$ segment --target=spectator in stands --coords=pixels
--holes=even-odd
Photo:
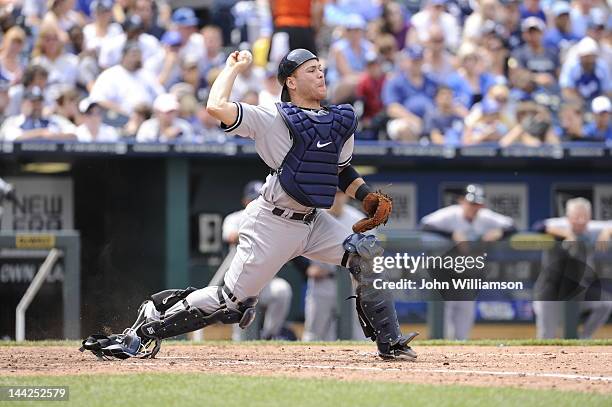
[[[179,31],[166,31],[160,41],[163,48],[161,53],[153,59],[151,64],[148,64],[144,67],[157,74],[157,81],[166,88],[168,88],[181,79],[179,67],[181,64],[181,59],[179,55],[182,40]]]
[[[195,59],[202,60],[206,57],[205,52],[204,38],[198,31],[198,20],[194,12],[191,8],[183,7],[174,11],[172,15],[172,24],[179,35],[179,40],[178,47],[175,51],[177,60],[174,62],[179,62],[183,60],[188,56]],[[178,64],[174,63],[172,71],[168,72],[157,70],[158,74],[159,82],[165,85],[169,83],[175,83],[179,74]],[[167,65],[163,65],[165,70]]]
[[[571,18],[572,27],[575,34],[580,38],[582,38],[586,35],[587,27],[591,18],[591,13],[595,8],[595,2],[592,0],[574,0],[572,9],[570,14]]]
[[[77,25],[81,26],[84,25],[84,19],[75,9],[75,0],[49,0],[48,5],[48,10],[43,19],[43,25],[47,22],[56,22],[64,32],[68,32],[73,26]]]
[[[316,54],[317,54],[315,39],[316,32],[322,24],[323,10],[323,0],[275,0],[270,6],[273,22],[273,27],[274,31],[271,39],[270,50],[270,61],[277,62],[292,49],[301,48],[305,48]]]
[[[75,134],[70,132],[73,128],[67,129],[62,128],[59,123],[43,114],[44,100],[44,96],[42,90],[36,86],[27,90],[23,100],[20,114],[7,118],[4,122],[0,131],[0,139],[7,141],[51,140],[66,140],[75,139]]]
[[[546,22],[546,15],[540,5],[540,0],[524,0],[522,4],[521,4],[519,8],[521,19],[524,21],[530,17],[534,17]]]
[[[587,123],[584,129],[585,138],[592,140],[599,140],[608,142],[612,141],[612,126],[610,122],[610,118],[612,110],[612,106],[610,100],[607,96],[598,96],[593,101],[591,105],[591,110],[595,119]]]
[[[392,35],[388,34],[382,34],[377,36],[375,40],[375,46],[380,59],[382,69],[386,74],[392,72],[395,68],[395,62],[398,50],[395,39]]]
[[[151,107],[147,104],[142,103],[136,106],[133,111],[128,120],[121,130],[122,137],[129,139],[135,138],[138,131],[143,122],[150,119],[153,113]]]
[[[136,139],[139,142],[183,143],[195,142],[190,124],[184,120],[178,117],[179,103],[174,95],[167,93],[158,96],[153,105],[154,117],[144,122],[140,127],[137,134]]]
[[[22,52],[26,41],[26,34],[24,30],[17,26],[13,26],[3,35],[0,47],[0,79],[8,81],[12,84],[15,84],[21,81],[26,62],[23,58]]]
[[[509,49],[513,50],[523,44],[521,28],[521,15],[520,10],[521,0],[501,0],[500,2],[502,6],[499,21],[503,28],[499,33],[503,33],[504,39],[507,44]]]
[[[193,87],[184,83],[175,85],[171,88],[169,93],[175,96],[179,105],[178,113],[177,117],[184,120],[190,124],[193,134],[200,135],[201,133],[201,126],[197,117],[198,105],[198,101],[195,95],[195,91]]]
[[[484,62],[478,52],[478,50],[472,43],[468,43],[461,46],[458,53],[459,63],[456,73],[449,74],[445,82],[453,91],[456,99],[468,109],[476,103],[480,101],[494,83],[495,78],[490,74],[485,71]]]
[[[100,142],[113,143],[119,141],[119,135],[114,127],[107,125],[102,122],[103,116],[102,108],[96,103],[85,97],[79,104],[79,110],[81,114],[81,122],[76,131],[77,140],[80,142]]]
[[[554,111],[558,110],[559,99],[558,94],[537,84],[533,78],[534,74],[525,69],[515,68],[509,72],[510,76],[510,82],[512,86],[510,94],[510,104],[511,108],[518,103],[528,101],[536,101],[547,106]]]
[[[85,49],[92,50],[99,52],[103,44],[111,38],[118,35],[122,34],[123,30],[120,24],[113,22],[113,16],[112,12],[114,0],[95,0],[91,2],[91,14],[93,17],[93,21],[84,27],[83,31],[85,42]]]
[[[120,64],[112,67],[102,72],[95,82],[91,91],[90,98],[106,109],[127,117],[131,114],[135,107],[142,103],[151,104],[156,97],[163,92],[163,88],[150,73],[142,69],[142,54],[137,43],[127,43],[123,52],[123,56]]]
[[[425,134],[429,135],[430,141],[434,144],[439,144],[457,146],[461,144],[463,131],[464,128],[463,109],[457,109],[454,102],[452,89],[446,86],[440,86],[437,90],[435,98],[435,108],[427,113],[425,117]]]
[[[430,28],[429,36],[424,46],[424,57],[423,72],[436,81],[440,83],[446,81],[448,77],[456,71],[453,66],[453,57],[445,48],[445,40],[443,31],[439,26],[435,25]]]
[[[512,144],[521,144],[533,147],[537,147],[543,144],[558,144],[558,139],[552,127],[552,118],[548,109],[533,102],[523,102],[519,107],[517,113],[517,118],[518,124],[509,131],[500,141],[500,146],[505,147]]]
[[[43,66],[34,64],[27,67],[24,72],[22,82],[12,86],[9,91],[9,104],[5,111],[6,116],[14,116],[19,115],[23,99],[23,95],[29,90],[36,87],[44,91],[47,84],[48,76],[47,70]]]
[[[424,44],[427,40],[431,26],[435,25],[439,25],[443,31],[446,42],[446,46],[449,50],[453,51],[457,49],[461,40],[461,32],[459,28],[458,23],[454,16],[445,11],[445,0],[426,0],[427,6],[421,11],[412,16],[410,21],[411,25],[414,29],[409,34],[410,42],[408,43],[413,44],[417,43]]]
[[[482,46],[479,51],[484,64],[486,73],[492,75],[493,82],[506,84],[508,81],[508,62],[510,54],[507,41],[501,31],[504,28],[494,22],[488,22],[482,27],[481,36],[481,42]]]
[[[467,123],[463,137],[463,143],[467,145],[486,143],[498,143],[503,136],[508,132],[508,128],[503,122],[501,116],[501,105],[493,99],[485,98],[482,103],[481,108],[481,114],[479,118],[472,123]]]
[[[328,71],[326,77],[327,81],[332,85],[332,103],[342,103],[353,100],[355,96],[355,88],[366,67],[366,54],[370,52],[374,52],[374,45],[364,37],[366,22],[360,15],[353,14],[348,16],[343,26],[344,30],[343,38],[334,43],[330,47],[330,52],[328,64]]]
[[[65,47],[66,51],[70,53],[75,55],[79,55],[85,48],[84,40],[83,27],[76,25],[67,32],[68,38],[68,42]]]
[[[522,21],[521,27],[525,43],[512,53],[512,57],[517,63],[518,67],[526,69],[533,73],[533,79],[538,85],[548,88],[552,88],[557,86],[557,77],[560,64],[558,53],[555,48],[545,48],[542,39],[543,33],[546,27],[544,21],[536,17],[529,17]]]
[[[203,61],[202,66],[200,68],[204,77],[208,74],[209,70],[215,67],[220,67],[224,65],[227,57],[223,51],[222,52],[223,41],[221,28],[215,25],[207,25],[202,28],[201,33],[203,37],[206,57]]]
[[[586,38],[591,38],[599,45],[598,53],[598,57],[602,59],[608,66],[612,66],[612,50],[609,41],[606,37],[609,37],[610,31],[608,28],[608,17],[601,12],[591,14],[587,24]],[[578,52],[581,48],[580,41],[567,50],[565,55],[564,66],[569,66],[573,64],[579,59]]]
[[[193,88],[193,92],[197,99],[201,101],[207,97],[208,91],[208,83],[205,76],[204,76],[199,68],[199,60],[191,56],[187,55],[181,62],[181,72],[179,77],[180,83],[185,83],[189,85]]]
[[[31,27],[35,27],[39,26],[41,22],[43,17],[47,11],[47,0],[23,0],[22,14],[25,16],[25,22],[27,26]]]
[[[100,50],[98,62],[101,69],[107,69],[120,63],[122,57],[122,53],[127,43],[137,43],[142,53],[142,59],[144,63],[149,64],[149,60],[159,55],[161,48],[158,39],[144,32],[144,24],[141,18],[136,15],[131,15],[123,22],[123,29],[124,33],[114,36],[103,42]]]
[[[421,137],[423,129],[423,119],[427,111],[433,107],[433,101],[437,88],[437,83],[422,72],[423,56],[423,48],[419,46],[411,46],[398,54],[398,71],[386,81],[383,87],[382,99],[390,120],[387,125],[387,134],[391,140],[414,142]]]
[[[589,37],[584,37],[577,45],[577,60],[568,60],[563,66],[559,81],[562,89],[563,97],[567,99],[586,100],[589,104],[591,100],[600,95],[607,95],[612,89],[610,82],[609,72],[610,68],[603,59],[599,57],[599,52],[600,48],[595,40]]]
[[[378,133],[386,123],[387,117],[384,111],[384,105],[381,97],[383,88],[386,78],[385,72],[383,70],[380,57],[376,53],[372,52],[366,56],[367,63],[366,70],[359,80],[356,90],[356,96],[363,104],[363,113],[360,122],[364,131],[368,133],[363,136],[369,139],[378,139]]]
[[[409,21],[406,17],[406,12],[400,4],[396,2],[387,2],[383,4],[381,33],[391,34],[394,38],[396,43],[396,49],[404,49],[408,44],[408,35],[410,26]]]
[[[581,141],[585,137],[583,133],[584,129],[582,109],[582,105],[580,101],[574,99],[574,100],[562,104],[559,113],[559,125],[556,129],[557,136],[563,141]]]
[[[77,123],[79,118],[79,110],[78,105],[79,97],[79,93],[76,88],[69,86],[65,86],[57,92],[56,103],[53,113],[53,119],[65,128],[69,128]]]
[[[544,35],[543,42],[544,47],[557,49],[563,55],[571,45],[580,40],[579,36],[575,34],[572,28],[572,23],[570,17],[571,8],[568,2],[563,0],[557,0],[552,7],[552,14],[554,18],[552,27],[547,30]]]
[[[78,26],[74,26],[69,32],[69,36],[71,40],[71,47],[70,52],[74,54],[78,57],[78,72],[77,83],[79,87],[90,91],[94,83],[100,72],[100,69],[97,62],[97,51],[93,49],[85,49],[84,38],[82,28]]]
[[[481,30],[487,21],[494,22],[499,18],[500,6],[497,0],[481,0],[476,3],[478,7],[474,11],[465,21],[463,29],[463,42],[477,42],[480,38]]]
[[[62,38],[67,38],[67,34],[55,23],[45,21],[40,28],[40,31],[32,52],[32,63],[44,66],[48,72],[48,86],[67,85],[76,85],[78,74],[78,56],[65,52]]]
[[[160,40],[165,31],[163,27],[158,24],[157,17],[157,1],[145,0],[136,0],[133,7],[133,13],[142,19],[145,33],[149,34]]]

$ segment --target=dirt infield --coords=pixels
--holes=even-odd
[[[515,346],[503,347],[481,346],[416,346],[419,356],[416,362],[384,362],[375,355],[373,345],[335,345],[331,346],[309,345],[242,345],[238,344],[204,345],[179,345],[163,346],[156,360],[99,361],[90,353],[80,353],[76,348],[60,346],[0,347],[0,370],[4,376],[87,374],[96,373],[181,372],[199,372],[217,374],[267,375],[291,377],[312,377],[345,380],[372,380],[434,384],[449,384],[566,390],[612,394],[612,346]]]

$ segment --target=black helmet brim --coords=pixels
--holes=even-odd
[[[310,51],[306,49],[298,48],[300,49],[295,49],[290,52],[283,58],[279,64],[277,78],[280,84],[284,86],[287,78],[300,66],[306,62],[313,59],[319,59],[316,55]]]

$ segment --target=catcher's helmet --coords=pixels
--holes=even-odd
[[[308,61],[314,59],[318,59],[318,57],[310,51],[306,49],[298,48],[300,49],[295,49],[288,53],[281,61],[278,68],[277,78],[279,82],[283,87],[281,98],[282,102],[288,102],[290,101],[288,89],[285,85],[287,77],[289,77],[299,66]]]

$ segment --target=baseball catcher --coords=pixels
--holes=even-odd
[[[304,256],[312,260],[348,268],[356,285],[357,311],[364,334],[376,342],[379,356],[384,359],[416,359],[416,353],[407,345],[418,333],[402,336],[392,298],[388,292],[374,288],[372,281],[384,276],[373,272],[374,258],[382,255],[383,249],[374,236],[367,236],[362,233],[387,221],[392,210],[392,200],[382,193],[372,191],[351,164],[357,118],[352,105],[321,105],[327,93],[322,67],[317,56],[305,49],[295,49],[285,56],[279,65],[277,78],[283,87],[281,101],[272,108],[228,101],[236,77],[250,66],[252,57],[249,51],[234,52],[228,57],[225,67],[212,85],[206,110],[221,122],[226,132],[254,140],[256,151],[271,170],[259,196],[247,206],[240,227],[236,254],[221,286],[210,286],[202,289],[168,290],[155,294],[141,305],[136,322],[120,335],[90,337],[83,342],[83,349],[92,351],[101,357],[152,357],[159,350],[161,340],[197,330],[214,323],[237,324],[244,329],[253,321],[258,295],[285,263],[298,256]],[[357,222],[353,227],[342,225],[323,209],[332,207],[337,189],[360,201],[368,217]]]

